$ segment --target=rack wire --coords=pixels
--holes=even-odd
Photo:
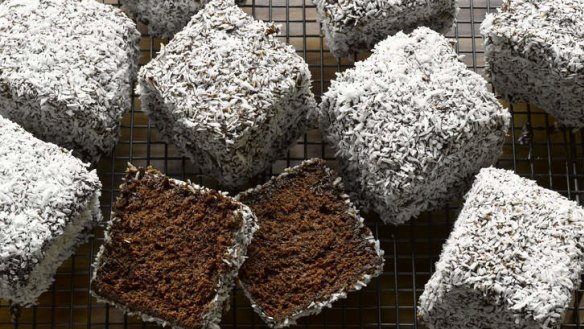
[[[367,223],[381,242],[386,254],[386,264],[383,274],[362,291],[350,294],[348,299],[336,303],[319,315],[301,319],[299,328],[426,328],[416,318],[417,300],[431,274],[460,206],[459,200],[439,210],[426,213],[406,224],[396,227],[383,225],[374,215],[367,216]],[[498,163],[499,167],[511,169],[523,176],[537,180],[540,185],[558,191],[581,204],[584,197],[584,136],[581,132],[557,127],[554,119],[541,111],[526,104],[508,105],[513,117],[513,125],[504,147],[504,154]],[[10,318],[10,304],[6,301],[0,301],[0,329],[19,328],[91,328],[96,329],[157,328],[127,315],[108,305],[99,303],[89,294],[89,281],[92,261],[103,239],[103,229],[96,229],[89,242],[79,247],[76,253],[60,267],[51,290],[42,295],[37,306],[23,310],[18,322],[12,322]],[[103,160],[96,166],[104,187],[101,203],[104,216],[108,217],[127,163],[131,162],[137,165],[152,165],[171,176],[181,179],[190,179],[213,187],[213,182],[201,177],[188,160],[180,156],[174,146],[163,143],[140,108],[138,99],[134,97],[133,108],[123,119],[122,137],[113,155]],[[256,18],[281,24],[282,40],[293,45],[309,64],[314,81],[313,88],[318,98],[326,90],[335,74],[353,65],[347,60],[337,61],[329,52],[321,35],[314,6],[310,0],[248,0],[241,7]],[[456,49],[470,69],[484,75],[483,41],[479,33],[479,27],[487,12],[494,12],[501,4],[501,0],[460,0],[461,8],[456,26],[447,36],[457,41]],[[289,151],[286,157],[277,161],[263,177],[264,179],[306,159],[316,157],[326,158],[334,169],[337,165],[333,153],[323,142],[318,130],[310,130]],[[264,324],[254,313],[240,289],[236,288],[231,303],[231,310],[223,317],[222,328],[265,328]],[[576,293],[561,328],[581,328],[584,309],[581,304],[584,291],[583,285]],[[148,36],[146,27],[138,25],[144,36],[141,43],[142,53],[141,64],[145,64],[156,55],[162,41]],[[112,5],[119,6],[117,0],[99,0]],[[363,59],[367,55],[359,55],[356,60]]]

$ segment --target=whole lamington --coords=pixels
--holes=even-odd
[[[452,232],[445,245],[434,272],[420,299],[418,313],[430,329],[452,329],[456,328],[487,329],[559,328],[574,294],[578,289],[584,266],[584,210],[575,202],[569,200],[558,193],[538,186],[535,181],[522,178],[507,170],[488,168],[481,171],[467,196],[466,201]]]
[[[312,92],[308,66],[293,48],[277,40],[277,26],[252,19],[230,0],[214,0],[194,16],[188,26],[174,37],[157,58],[141,69],[139,76],[139,90],[143,109],[155,125],[165,141],[175,144],[182,153],[190,158],[203,174],[216,178],[223,186],[232,187],[245,184],[249,178],[261,172],[271,165],[272,161],[283,155],[289,146],[303,133],[308,120],[316,105]]]
[[[0,114],[15,121],[39,138],[73,150],[74,154],[89,162],[97,162],[102,155],[110,153],[119,139],[121,117],[131,106],[132,82],[137,70],[139,34],[134,23],[117,8],[90,0],[8,0],[0,3]]]
[[[339,0],[312,0],[317,8],[317,17],[320,24],[330,50],[337,58],[349,55],[353,52],[366,51],[371,50],[378,42],[383,40],[388,36],[393,35],[400,31],[408,33],[420,26],[426,26],[442,33],[448,32],[452,27],[458,11],[458,0],[452,0]]]
[[[485,54],[487,62],[486,71],[490,76],[496,91],[512,102],[525,101],[539,106],[558,120],[561,124],[571,127],[584,127],[584,62],[584,2],[577,0],[564,0],[560,1],[546,0],[505,0],[498,13],[487,15],[481,27],[481,31],[485,39]]]
[[[355,68],[346,71],[331,82],[331,87],[323,96],[320,119],[325,138],[335,149],[348,190],[361,206],[377,211],[386,223],[400,224],[418,215],[423,211],[431,210],[462,194],[470,184],[470,180],[483,167],[493,165],[500,155],[509,124],[510,115],[487,89],[485,80],[470,70],[461,62],[448,40],[441,35],[427,28],[420,28],[409,35],[400,33],[378,44],[370,58],[356,64]]]
[[[90,229],[102,219],[99,204],[101,185],[95,170],[89,170],[89,165],[72,156],[70,152],[56,145],[38,140],[16,124],[0,116],[0,290],[0,299],[11,300],[14,305],[27,306],[36,304],[38,297],[50,287],[58,267],[73,253],[76,246],[87,239]]]
[[[149,34],[153,36],[164,37],[171,37],[185,27],[191,19],[193,15],[197,13],[209,0],[120,0],[123,9],[127,11],[139,21],[148,25]]]

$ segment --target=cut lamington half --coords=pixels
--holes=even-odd
[[[105,237],[105,241],[98,254],[91,285],[92,292],[98,299],[114,305],[127,313],[138,315],[145,321],[152,321],[177,328],[217,328],[231,292],[238,269],[244,261],[247,247],[257,227],[255,217],[247,207],[220,192],[166,177],[155,169],[140,169],[130,166],[116,202]]]
[[[72,150],[74,155],[91,162],[97,162],[102,155],[110,153],[117,142],[120,132],[120,121],[123,115],[131,106],[132,83],[137,70],[139,34],[134,23],[119,8],[92,0],[7,0],[0,3],[0,114],[16,122],[42,140],[54,143]]]
[[[310,72],[307,63],[296,52],[293,47],[278,40],[278,27],[256,20],[241,9],[231,0],[213,0],[193,17],[188,26],[176,35],[162,51],[157,58],[141,69],[138,78],[142,107],[156,127],[165,141],[176,145],[180,152],[191,159],[204,175],[211,176],[227,187],[238,187],[247,184],[250,178],[264,171],[294,143],[303,133],[317,105],[311,89]]]
[[[279,328],[294,324],[298,318],[319,312],[350,292],[361,289],[373,278],[380,274],[384,265],[383,253],[379,244],[342,189],[341,179],[325,166],[324,160],[312,159],[288,170],[264,185],[240,194],[238,198],[252,209],[258,218],[260,228],[248,250],[248,257],[239,274],[240,282],[254,309],[269,326]]]
[[[512,329],[539,328],[544,329],[559,328],[572,299],[579,286],[584,269],[584,209],[556,192],[539,187],[534,181],[522,178],[510,171],[488,167],[479,173],[472,188],[467,194],[464,206],[450,236],[445,244],[434,273],[426,286],[419,303],[418,314],[431,329],[481,329],[485,328]]]
[[[90,171],[87,164],[72,156],[71,152],[55,145],[38,140],[15,123],[0,117],[0,200],[0,299],[9,299],[16,305],[27,306],[35,304],[39,296],[50,287],[58,267],[73,253],[76,246],[87,238],[89,230],[101,219],[99,200],[101,184],[94,169]]]

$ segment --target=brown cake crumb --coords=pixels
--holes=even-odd
[[[146,170],[130,167],[114,207],[113,220],[100,255],[92,287],[93,292],[99,297],[112,302],[128,312],[142,314],[144,319],[154,318],[161,322],[184,328],[203,328],[213,321],[213,308],[217,307],[215,299],[222,284],[230,288],[233,282],[220,282],[228,278],[231,271],[235,275],[238,266],[237,261],[230,261],[229,249],[239,244],[238,235],[246,224],[241,211],[242,204],[214,190],[198,189],[189,184],[171,180],[152,168]]]
[[[248,251],[248,258],[240,271],[239,277],[242,285],[259,313],[270,326],[281,327],[294,323],[295,318],[308,314],[316,313],[336,299],[344,297],[344,293],[358,289],[370,278],[379,274],[383,265],[382,253],[370,230],[364,225],[342,190],[339,178],[333,176],[323,160],[310,160],[272,180],[260,188],[243,193],[238,198],[252,209],[258,218],[260,226]]]

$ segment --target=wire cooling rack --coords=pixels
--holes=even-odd
[[[350,294],[348,299],[336,303],[319,315],[301,319],[299,328],[425,328],[414,316],[418,298],[431,274],[460,206],[459,200],[442,209],[424,214],[415,220],[398,227],[386,226],[373,216],[368,216],[368,224],[381,242],[386,254],[386,264],[383,274],[362,291]],[[544,113],[525,104],[515,104],[509,107],[513,115],[513,124],[498,166],[515,170],[518,174],[537,180],[541,186],[553,189],[582,204],[584,196],[584,135],[580,132],[556,127],[554,119]],[[103,239],[103,230],[97,229],[94,237],[61,266],[51,290],[41,296],[38,306],[23,310],[18,322],[10,321],[10,304],[6,301],[0,301],[0,329],[19,328],[93,328],[116,329],[157,327],[125,315],[113,307],[99,303],[90,296],[88,288],[92,261]],[[102,160],[97,167],[103,185],[102,208],[105,218],[109,217],[110,209],[128,161],[142,166],[152,165],[173,177],[191,180],[213,186],[213,182],[200,177],[188,160],[179,156],[176,148],[160,141],[158,134],[139,107],[139,101],[135,96],[132,110],[124,117],[122,138],[113,155]],[[281,25],[282,40],[292,44],[308,63],[312,72],[314,93],[319,96],[326,90],[335,73],[352,66],[348,60],[338,61],[329,53],[321,36],[312,0],[248,0],[243,6],[245,11],[259,19],[274,21]],[[447,36],[457,40],[456,48],[469,68],[484,75],[483,41],[479,34],[479,27],[487,12],[494,12],[502,0],[460,0],[461,7],[456,28]],[[285,158],[277,161],[264,177],[281,172],[285,167],[296,164],[307,158],[318,157],[327,159],[332,167],[336,167],[334,153],[324,144],[319,131],[311,130],[292,147]],[[265,328],[263,322],[256,316],[240,290],[236,287],[230,310],[223,318],[222,328]],[[561,328],[581,328],[584,309],[581,305],[584,287],[580,287],[575,296]],[[142,52],[141,64],[147,63],[160,48],[161,40],[148,37],[145,26],[138,26],[144,34],[141,44]],[[100,0],[112,5],[118,5],[117,0]]]

